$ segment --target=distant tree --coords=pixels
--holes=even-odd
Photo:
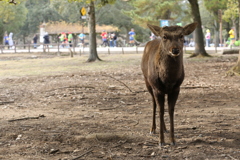
[[[6,0],[2,0],[1,2],[0,0],[0,37],[3,37],[5,32],[12,32],[15,34],[19,32],[20,32],[20,27],[23,26],[24,23],[26,18],[27,10],[25,7],[25,0],[18,0],[16,3],[18,5],[14,5],[15,3],[8,3],[10,2]],[[2,43],[2,38],[1,41]]]
[[[240,76],[240,49],[239,52],[237,63],[229,70],[227,74],[230,75],[236,75]],[[234,4],[237,4],[237,9],[239,21],[240,23],[240,0],[238,0],[237,3]],[[234,1],[236,0],[229,0],[229,2]],[[240,28],[239,31],[240,32]],[[238,34],[240,35],[240,33]]]
[[[134,10],[128,11],[124,13],[126,13],[131,17],[133,22],[142,26],[146,26],[146,23],[151,23],[157,25],[159,25],[159,19],[169,19],[173,20],[178,18],[182,13],[186,14],[188,12],[183,12],[184,5],[185,7],[187,2],[179,0],[173,1],[157,0],[159,1],[153,0],[131,0],[130,3],[134,6]],[[204,40],[202,28],[201,18],[199,9],[198,0],[188,0],[190,4],[191,8],[191,12],[194,21],[198,22],[198,25],[195,31],[195,52],[193,56],[201,55],[202,56],[208,56],[208,55],[205,50],[204,45]]]
[[[90,33],[89,34],[89,51],[90,51],[88,60],[86,61],[89,62],[93,62],[97,60],[101,61],[97,53],[96,32],[96,26],[95,9],[95,5],[102,6],[106,5],[107,4],[111,4],[115,2],[117,0],[67,0],[70,2],[75,2],[75,1],[79,2],[83,2],[88,5],[88,24]]]
[[[69,1],[67,0],[51,0],[51,5],[49,6],[57,11],[62,20],[66,22],[73,23],[78,23],[80,19],[80,8],[84,6],[84,3],[82,2],[77,2],[77,1],[73,3],[69,3]]]
[[[146,27],[147,22],[148,23],[156,25],[159,25],[159,20],[162,19],[173,20],[177,18],[181,13],[181,8],[179,4],[181,2],[177,0],[175,1],[157,0],[140,0],[142,1],[136,0],[132,0],[129,2],[133,7],[133,9],[129,11],[125,11],[124,13],[126,13],[132,19],[133,23],[140,25],[138,26]]]
[[[193,20],[196,22],[198,22],[197,28],[195,30],[195,53],[191,56],[209,56],[206,51],[204,45],[204,39],[203,35],[202,26],[201,18],[199,9],[198,0],[188,0],[190,4],[191,8],[192,16],[193,16]]]
[[[215,47],[218,47],[219,41],[219,16],[218,16],[220,8],[221,9],[226,9],[226,5],[228,3],[226,3],[227,1],[222,0],[218,1],[220,0],[214,0],[208,1],[210,0],[204,0],[204,3],[206,8],[213,16],[214,17],[213,21],[213,25],[215,36]]]
[[[27,17],[26,15],[26,20],[24,24],[21,29],[21,31],[19,34],[23,39],[24,44],[26,42],[25,38],[30,35],[34,33],[39,32],[39,27],[42,23],[52,21],[57,21],[61,20],[61,16],[59,15],[55,9],[51,8],[50,1],[48,0],[27,0],[25,5],[28,10]]]
[[[224,11],[224,13],[222,17],[224,21],[229,22],[233,28],[234,27],[236,30],[237,28],[237,23],[239,15],[238,10],[238,0],[228,0],[226,6],[227,7]],[[237,35],[237,32],[234,33]],[[237,39],[237,36],[236,37]]]
[[[16,0],[0,0],[0,1],[7,2],[7,3],[17,5],[15,4],[20,3],[15,1]]]
[[[123,11],[128,11],[133,9],[133,6],[129,3],[119,0],[115,3],[110,5],[110,4],[104,6],[100,8],[97,8],[96,13],[96,23],[100,24],[100,25],[104,24],[109,25],[113,25],[117,27],[118,27],[120,35],[119,33],[119,35],[126,40],[128,40],[128,33],[132,27],[133,29],[134,27],[136,34],[136,40],[142,42],[149,40],[149,31],[132,22],[130,17],[123,13]]]

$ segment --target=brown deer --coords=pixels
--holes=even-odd
[[[155,118],[156,114],[156,104],[159,108],[160,126],[160,131],[159,135],[160,141],[159,145],[161,146],[164,145],[164,131],[166,131],[166,128],[164,120],[164,112],[165,94],[167,94],[169,117],[170,115],[170,138],[171,144],[175,145],[174,130],[174,109],[180,90],[180,86],[184,79],[183,53],[184,35],[188,35],[194,31],[198,23],[192,23],[184,27],[178,26],[170,26],[160,27],[148,24],[148,26],[153,33],[157,36],[162,37],[151,41],[147,43],[145,47],[144,52],[142,59],[141,66],[147,88],[152,97],[153,105],[153,117],[152,126],[150,130],[150,134],[155,133],[156,129],[156,122]]]

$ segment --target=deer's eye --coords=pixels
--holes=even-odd
[[[167,40],[167,36],[164,35],[163,38],[165,40]]]
[[[183,37],[183,35],[180,35],[179,38],[182,39]]]

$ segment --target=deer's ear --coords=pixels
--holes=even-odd
[[[184,25],[183,31],[184,36],[185,35],[189,35],[190,34],[194,31],[198,24],[199,23],[196,22],[189,24],[185,26]]]
[[[163,28],[153,25],[147,24],[147,25],[149,28],[154,34],[154,35],[159,36],[160,36],[162,29]]]

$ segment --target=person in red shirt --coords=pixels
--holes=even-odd
[[[109,46],[107,36],[107,32],[105,31],[104,30],[101,34],[103,44],[102,42],[101,46],[105,45],[106,46],[104,47]]]

